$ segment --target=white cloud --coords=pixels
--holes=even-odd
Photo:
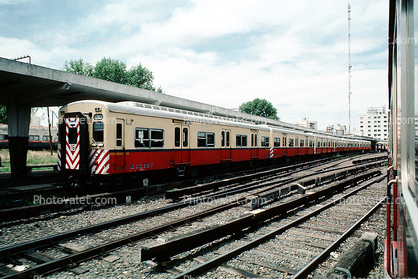
[[[34,56],[34,63],[61,68],[65,60],[81,58],[93,64],[104,56],[122,60],[130,66],[140,63],[154,72],[156,87],[161,86],[168,94],[234,109],[244,102],[258,97],[269,99],[279,110],[279,116],[284,120],[292,122],[307,116],[316,121],[322,129],[336,121],[348,123],[347,116],[347,3],[328,0],[311,1],[299,0],[288,2],[269,0],[261,5],[259,1],[206,1],[202,0],[161,2],[124,0],[91,6],[85,17],[75,17],[71,25],[64,28],[60,25],[55,29],[46,26],[38,33],[46,38],[54,38],[56,43],[48,44],[35,42],[33,37],[27,40],[0,37],[0,50],[3,56],[10,58],[28,53]],[[365,112],[367,106],[383,105],[386,97],[386,59],[385,47],[387,12],[387,1],[379,0],[364,1],[352,0],[352,90],[352,115]],[[89,40],[89,44],[73,43]]]
[[[15,5],[24,3],[33,2],[36,0],[0,0],[0,5]]]

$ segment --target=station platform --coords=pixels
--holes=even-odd
[[[38,171],[32,171],[27,177],[17,178],[12,178],[11,173],[0,173],[0,194],[5,192],[16,191],[22,191],[35,190],[47,188],[53,188],[64,184],[67,180],[67,176],[63,175],[52,170],[40,170]]]

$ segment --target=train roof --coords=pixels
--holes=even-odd
[[[85,100],[81,101],[77,101],[63,106],[62,108],[72,105],[81,104],[83,103],[96,104],[103,106],[108,110],[112,112],[130,113],[133,114],[148,115],[157,117],[178,118],[187,121],[194,121],[200,123],[231,125],[238,127],[243,127],[253,129],[268,130],[273,129],[273,131],[285,133],[294,134],[339,140],[348,141],[366,142],[367,140],[348,138],[344,136],[327,135],[322,131],[318,131],[310,129],[302,130],[297,130],[264,124],[258,124],[247,120],[229,117],[218,116],[173,108],[130,101],[124,101],[116,103],[94,100]]]
[[[103,105],[109,112],[116,112],[134,114],[178,119],[200,123],[231,125],[239,127],[242,127],[254,129],[263,129],[268,130],[268,128],[263,125],[258,125],[252,122],[239,119],[217,116],[201,113],[166,107],[135,102],[127,101],[115,103],[111,103],[102,101],[88,100],[80,101],[74,102],[62,107],[63,108],[67,107],[67,106],[85,103]]]

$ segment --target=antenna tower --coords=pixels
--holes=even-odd
[[[349,3],[348,6],[348,110],[349,124],[349,128],[348,133],[351,134],[351,93],[352,95],[351,88],[351,63],[350,42],[350,38],[351,36],[350,31],[351,11],[351,7]]]

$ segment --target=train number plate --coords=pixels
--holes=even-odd
[[[141,164],[132,164],[130,165],[130,169],[146,169],[151,168],[153,167],[153,163],[145,163]]]

